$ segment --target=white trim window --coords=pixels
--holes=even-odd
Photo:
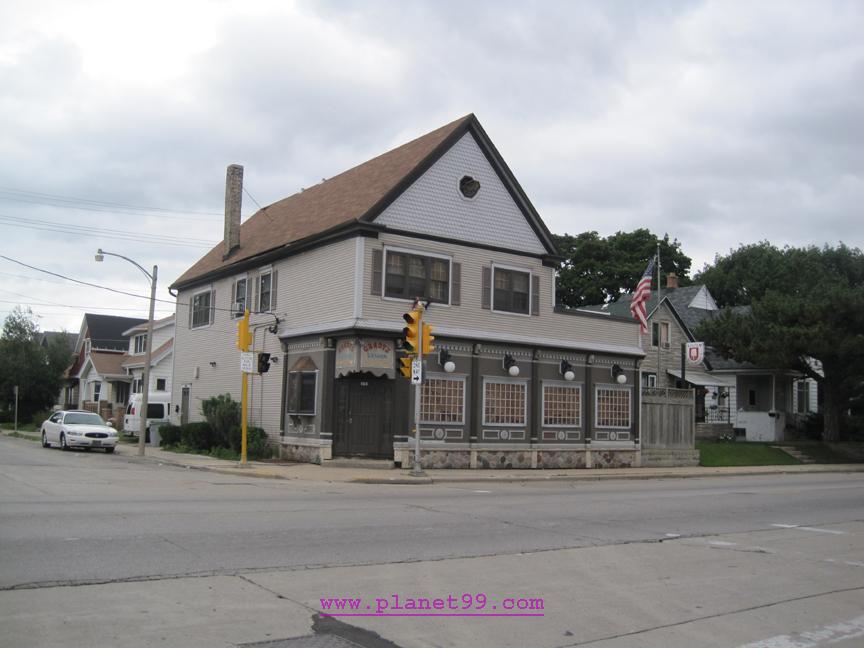
[[[653,388],[657,386],[657,374],[652,372],[646,372],[642,374],[641,382],[641,386],[648,388]]]
[[[543,423],[543,427],[581,427],[581,419],[582,389],[580,384],[557,382],[544,382],[542,395]]]
[[[450,304],[452,260],[448,257],[384,248],[383,296],[390,298],[413,300],[415,297],[428,298],[439,304]]]
[[[155,382],[155,387],[156,391],[166,391],[167,378],[157,378]]]
[[[527,384],[523,382],[489,379],[484,379],[483,392],[483,425],[525,426],[527,419]]]
[[[595,393],[595,424],[597,428],[629,429],[631,425],[631,387],[617,387],[609,385],[596,386]]]
[[[140,378],[134,378],[132,382],[132,393],[142,393],[143,389],[143,380]]]
[[[101,381],[96,381],[92,383],[93,387],[92,391],[93,393],[93,399],[92,397],[93,402],[99,402],[101,398],[101,391],[102,385]]]
[[[248,301],[248,281],[246,277],[235,279],[232,300],[232,314],[235,319],[242,317],[247,307]]]
[[[428,376],[422,384],[421,393],[421,406],[420,411],[422,423],[431,423],[464,424],[465,396],[465,379],[461,377]]]
[[[669,349],[671,346],[671,335],[670,322],[652,322],[652,339],[651,344],[652,348],[657,348],[659,342],[663,349]]]
[[[199,292],[193,295],[191,301],[191,323],[190,328],[194,329],[206,327],[212,324],[211,318],[213,293],[209,288],[205,291]]]
[[[147,338],[146,334],[134,335],[134,354],[138,355],[142,354],[146,352],[147,344]]]
[[[527,270],[494,265],[492,269],[492,310],[497,312],[514,313],[530,316],[532,299],[532,273]]]
[[[272,298],[272,280],[273,276],[272,271],[268,270],[266,271],[262,271],[258,279],[258,312],[267,312],[271,310]]]

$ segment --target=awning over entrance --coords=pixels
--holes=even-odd
[[[724,376],[713,374],[709,374],[703,371],[687,369],[686,371],[685,380],[692,384],[702,386],[714,386],[735,387],[736,381],[734,376]],[[668,373],[676,378],[681,379],[681,369],[677,370],[669,369]]]

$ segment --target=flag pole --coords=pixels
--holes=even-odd
[[[661,367],[662,327],[658,319],[657,321],[657,328],[658,332],[657,345],[657,373],[656,384],[658,388],[660,387],[662,374]],[[657,303],[655,310],[659,318],[659,309],[661,298],[661,283],[660,246],[658,241],[656,255],[657,295]]]

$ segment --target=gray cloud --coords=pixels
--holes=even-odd
[[[861,247],[860,206],[864,201],[864,65],[864,7],[859,2],[789,3],[701,2],[398,2],[359,0],[355,2],[171,5],[172,23],[159,23],[159,2],[127,18],[111,3],[34,3],[0,8],[0,151],[0,186],[106,201],[201,212],[221,212],[225,165],[236,161],[246,166],[246,188],[263,204],[278,200],[466,113],[475,112],[553,231],[609,233],[643,226],[679,238],[697,267],[741,243],[765,239],[792,245],[843,241]],[[80,278],[144,293],[143,278],[121,263],[95,265],[91,251],[101,245],[150,265],[158,262],[164,287],[206,250],[33,231],[3,224],[3,253]],[[87,212],[12,201],[0,194],[0,215],[216,241],[221,235],[221,218],[199,214],[135,216],[116,211]],[[0,299],[15,301],[14,293],[32,295],[31,301],[145,310],[145,301],[20,277],[35,273],[1,262]],[[76,328],[82,311],[44,306],[43,326]],[[256,210],[246,199],[244,214]]]

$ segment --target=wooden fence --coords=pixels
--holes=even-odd
[[[642,421],[641,442],[642,448],[655,449],[692,449],[695,445],[695,408],[694,391],[690,389],[643,388],[641,409]]]

